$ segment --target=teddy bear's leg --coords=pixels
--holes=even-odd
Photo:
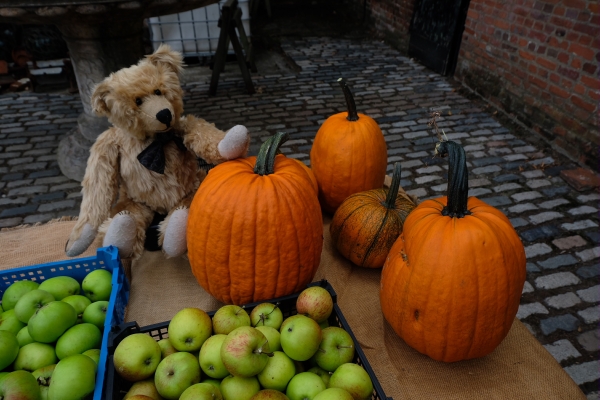
[[[159,244],[161,244],[163,251],[167,258],[177,257],[187,253],[187,241],[186,234],[189,211],[189,207],[193,198],[193,194],[182,200],[167,216],[159,225]]]
[[[154,214],[151,209],[143,205],[127,199],[116,206],[115,208],[117,212],[114,216],[103,223],[99,231],[104,234],[103,242],[103,246],[113,245],[119,249],[119,255],[123,258],[128,258],[132,257],[135,259],[139,258],[143,252],[146,230],[152,219]]]

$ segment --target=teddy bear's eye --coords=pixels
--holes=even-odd
[[[135,99],[135,102],[137,106],[139,106],[143,103],[142,99],[138,97],[138,98]]]
[[[158,89],[157,89],[153,92],[157,95],[160,96],[162,94],[160,90]]]

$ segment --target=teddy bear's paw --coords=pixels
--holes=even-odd
[[[218,150],[221,156],[229,160],[245,156],[247,151],[250,138],[247,128],[242,125],[236,125],[230,129],[222,140],[218,143]]]
[[[112,245],[118,248],[119,254],[122,258],[126,258],[132,255],[137,233],[135,221],[134,220],[129,213],[119,213],[112,219],[104,237],[103,244],[103,248]]]
[[[167,223],[167,226],[164,235],[164,240],[162,246],[163,251],[167,258],[177,257],[186,253],[187,249],[187,245],[186,234],[189,209],[185,208],[179,208],[172,212]]]
[[[97,234],[97,230],[93,228],[90,224],[86,223],[83,227],[81,233],[78,238],[72,241],[70,239],[66,247],[66,255],[69,257],[74,257],[79,255],[85,251],[91,244],[94,240]]]

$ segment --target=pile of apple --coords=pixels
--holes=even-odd
[[[115,370],[125,380],[134,382],[124,398],[128,400],[157,400],[166,399],[195,400],[264,400],[268,399],[311,400],[368,400],[373,396],[373,383],[363,367],[354,363],[355,345],[349,333],[340,327],[329,326],[327,321],[333,310],[333,301],[328,291],[317,285],[301,291],[296,302],[297,314],[284,318],[279,306],[271,303],[261,303],[251,310],[250,315],[243,307],[226,305],[218,309],[212,318],[204,311],[197,308],[184,308],[173,317],[168,326],[168,338],[157,341],[145,333],[134,333],[124,338],[116,347],[114,353]]]
[[[3,294],[0,306],[0,380],[0,399],[39,400],[62,400],[81,399],[93,393],[103,333],[104,324],[112,287],[112,273],[103,269],[98,269],[87,274],[81,284],[74,278],[67,276],[59,276],[48,279],[40,283],[27,280],[17,281],[10,285]]]

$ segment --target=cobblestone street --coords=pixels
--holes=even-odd
[[[461,143],[466,150],[470,176],[469,193],[498,208],[508,216],[522,239],[527,255],[527,276],[518,317],[591,399],[597,399],[600,379],[600,334],[598,328],[600,317],[600,231],[598,227],[599,194],[597,190],[575,191],[560,175],[560,171],[579,167],[571,161],[553,152],[521,130],[505,125],[478,101],[470,99],[445,78],[431,72],[381,41],[313,37],[281,40],[282,51],[299,67],[299,72],[266,75],[254,74],[253,81],[259,93],[247,96],[243,82],[238,74],[222,74],[216,97],[208,97],[209,76],[184,84],[186,112],[205,118],[225,131],[237,123],[247,126],[252,136],[251,154],[256,154],[259,145],[269,136],[280,131],[288,132],[291,137],[282,150],[286,155],[309,163],[309,151],[318,127],[328,116],[345,110],[344,97],[336,80],[344,76],[355,96],[358,111],[377,119],[388,143],[388,172],[397,161],[403,166],[401,186],[421,200],[446,194],[447,160],[433,157],[435,136],[427,124],[432,110],[440,111],[439,126],[450,139]],[[59,141],[73,127],[82,108],[79,97],[65,94],[12,93],[0,95],[0,228],[45,222],[63,216],[77,216],[80,203],[80,184],[63,176],[58,168],[56,152]]]

